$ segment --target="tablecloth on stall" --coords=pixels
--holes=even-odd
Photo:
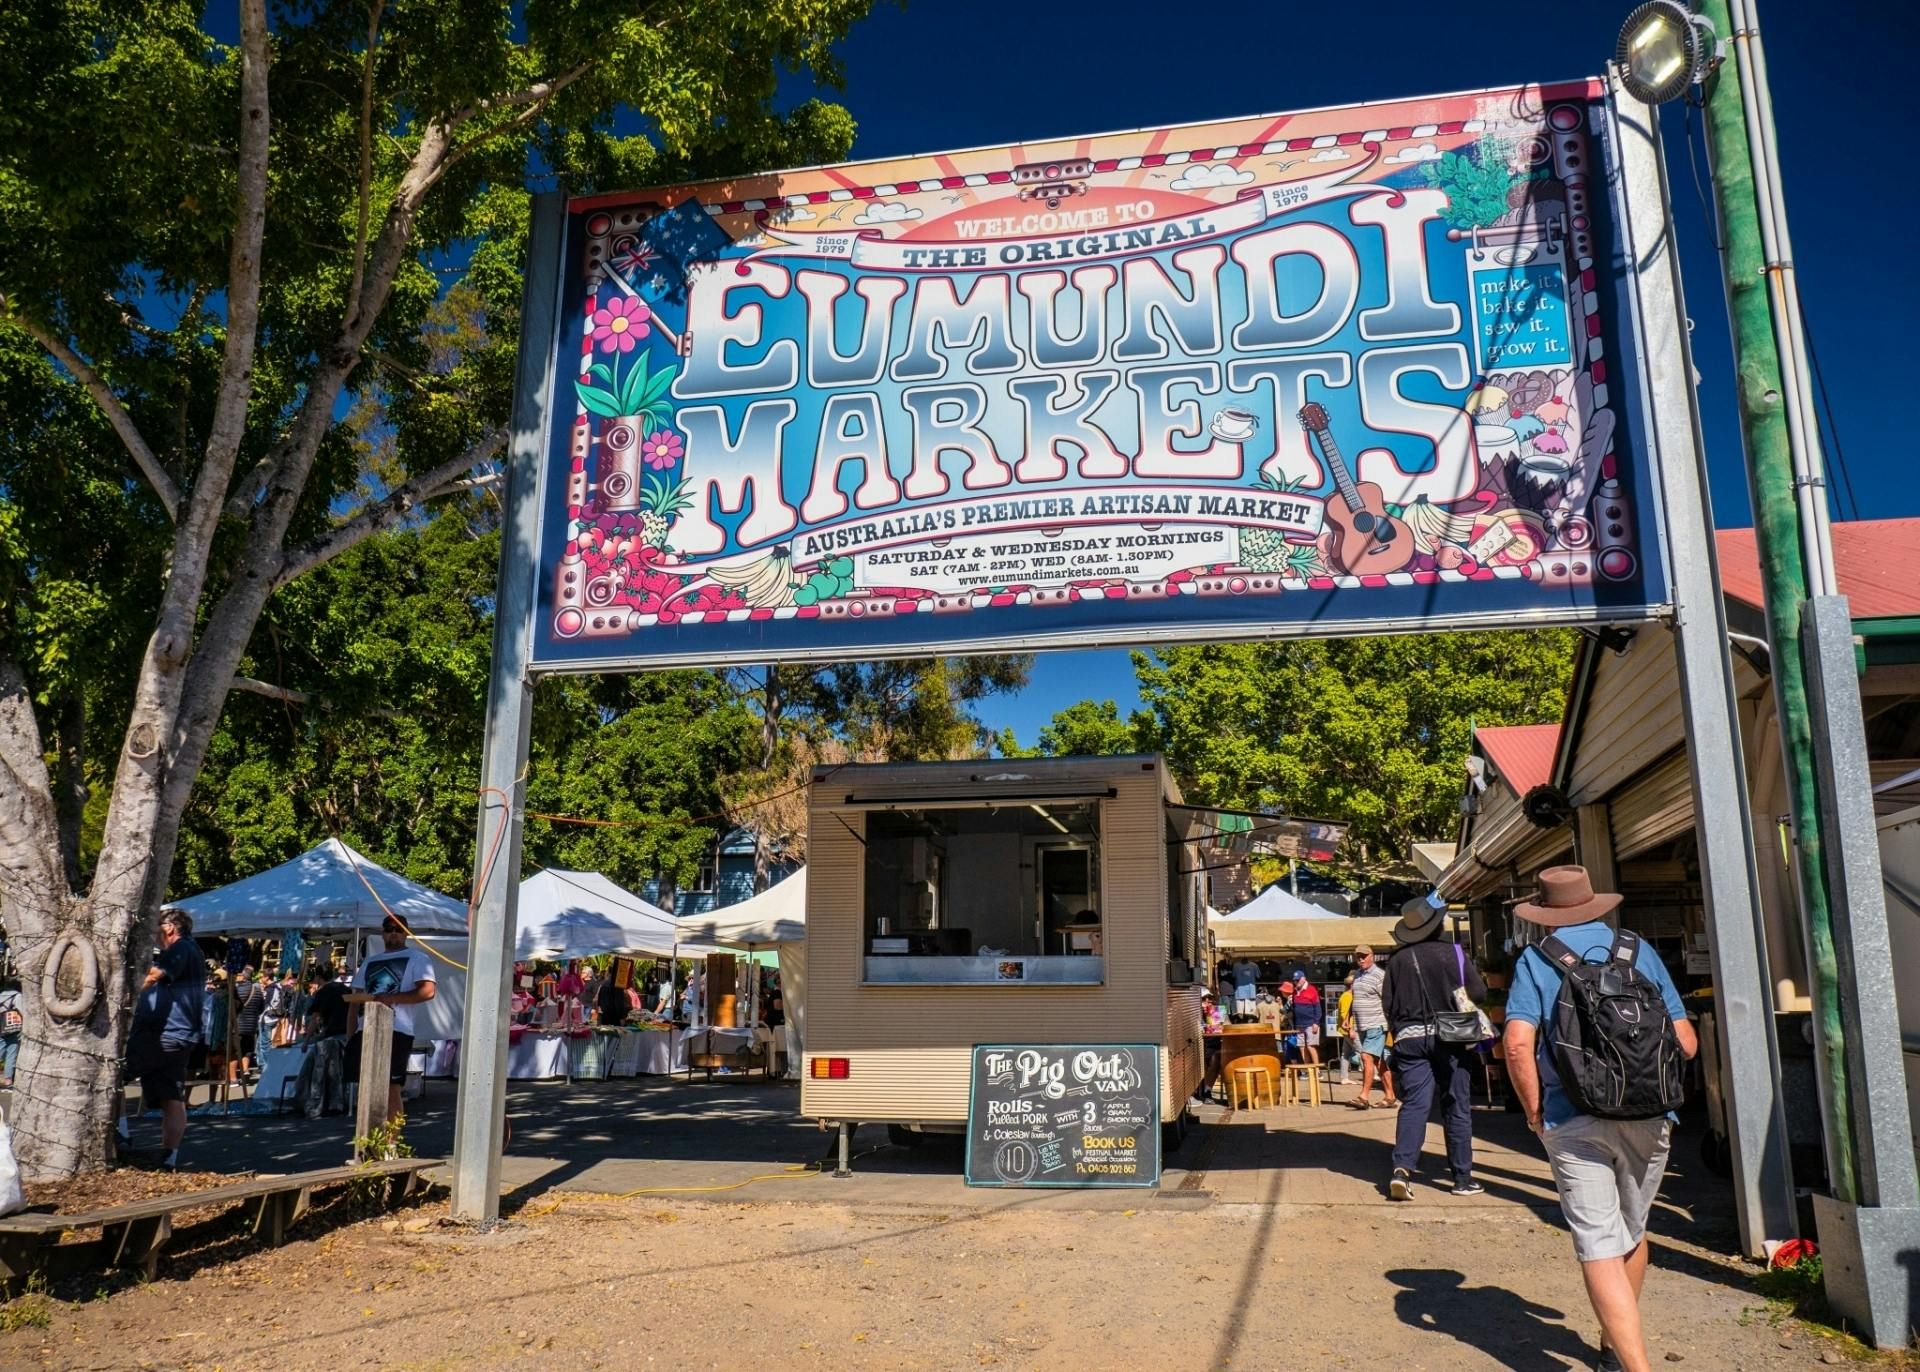
[[[297,1044],[278,1048],[271,1048],[259,1055],[260,1075],[252,1093],[255,1101],[265,1102],[277,1107],[284,1097],[291,1106],[293,1084],[297,1079],[307,1050],[305,1045]]]
[[[540,1080],[566,1077],[592,1079],[669,1074],[687,1069],[687,1050],[683,1035],[668,1031],[597,1028],[585,1035],[521,1028],[509,1034],[508,1076],[510,1080]],[[426,1076],[451,1078],[457,1071],[460,1040],[434,1040],[426,1054]]]
[[[509,1034],[508,1075],[509,1080],[535,1080],[563,1078],[569,1075],[571,1060],[568,1037],[562,1033],[533,1031],[526,1031]]]
[[[610,1046],[607,1075],[614,1077],[631,1077],[643,1075],[667,1075],[686,1067],[686,1052],[680,1036],[670,1031],[635,1029],[621,1029]]]

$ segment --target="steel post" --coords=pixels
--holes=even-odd
[[[1760,1256],[1764,1241],[1795,1236],[1797,1221],[1784,1109],[1780,1096],[1776,1023],[1748,806],[1725,800],[1749,794],[1738,734],[1736,697],[1712,529],[1677,254],[1672,238],[1655,112],[1614,85],[1615,138],[1625,199],[1619,219],[1625,241],[1615,249],[1634,285],[1632,296],[1646,346],[1641,375],[1665,518],[1674,610],[1673,631],[1690,762],[1696,833],[1717,1007],[1716,1023],[1742,1247],[1749,1256]]]
[[[528,755],[532,689],[529,677],[542,466],[553,385],[554,342],[558,326],[565,199],[557,192],[534,197],[505,489],[505,507],[495,608],[495,627],[482,759],[476,873],[476,904],[470,919],[467,995],[459,1059],[451,1208],[454,1218],[482,1224],[498,1217],[510,1004],[522,846],[525,770]]]
[[[1905,1348],[1920,1315],[1909,1264],[1920,1247],[1920,1181],[1916,1175],[1878,829],[1868,777],[1864,719],[1854,669],[1854,644],[1850,612],[1845,597],[1823,596],[1810,600],[1802,623],[1815,727],[1813,733],[1834,918],[1834,936],[1851,1092],[1848,1101],[1858,1155],[1856,1203],[1822,1197],[1815,1200],[1828,1303],[1865,1337],[1883,1348]]]

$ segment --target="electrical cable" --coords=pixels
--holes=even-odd
[[[1724,253],[1725,249],[1719,235],[1717,210],[1709,204],[1701,182],[1694,146],[1693,113],[1697,100],[1691,93],[1683,103],[1684,134],[1692,183],[1703,214],[1706,231],[1716,253]],[[1705,138],[1704,126],[1701,131],[1701,138]]]
[[[1838,473],[1848,501],[1852,505],[1854,521],[1862,518],[1860,505],[1854,490],[1849,468],[1844,457],[1837,422],[1818,355],[1811,323],[1806,320],[1803,306],[1802,321],[1806,331],[1807,348],[1822,408],[1825,414],[1827,439],[1833,455],[1833,464]],[[1836,492],[1835,504],[1839,503]]]

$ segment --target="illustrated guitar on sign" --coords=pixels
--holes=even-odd
[[[1336,571],[1350,575],[1377,575],[1401,571],[1411,562],[1417,551],[1407,525],[1387,512],[1382,491],[1377,484],[1356,481],[1331,434],[1328,414],[1319,403],[1308,403],[1299,413],[1300,422],[1314,439],[1334,479],[1341,500],[1328,502],[1326,518],[1333,527],[1327,555]]]

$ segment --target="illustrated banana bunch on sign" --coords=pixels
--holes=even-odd
[[[708,577],[717,584],[735,589],[749,608],[776,608],[794,605],[796,587],[792,581],[790,550],[783,546],[774,549],[763,558],[731,566],[718,566],[707,570]]]

